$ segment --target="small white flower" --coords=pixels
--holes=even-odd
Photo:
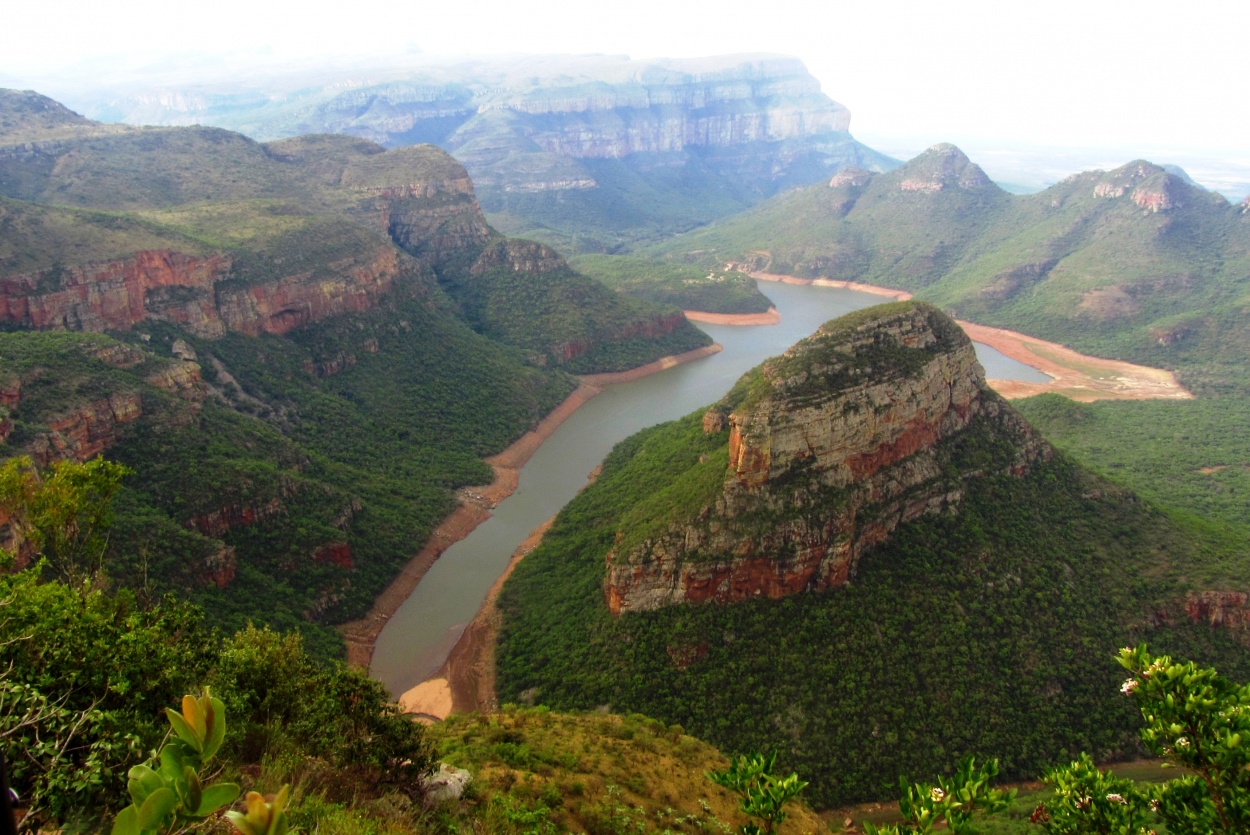
[[[1185,737],[1181,737],[1176,740],[1175,746],[1181,749],[1188,748],[1190,744],[1188,739]]]
[[[1123,796],[1117,793],[1111,793],[1106,796],[1106,799],[1111,802],[1118,803],[1123,805],[1127,805],[1127,801],[1123,797]]]
[[[1158,813],[1160,808],[1160,803],[1158,799],[1152,799],[1149,803],[1150,808],[1152,812]]]
[[[930,796],[933,801],[938,802],[943,801],[946,796],[944,790],[938,787],[933,787],[930,792]]]
[[[1123,684],[1120,689],[1123,694],[1127,695],[1131,695],[1135,689],[1139,686],[1139,682],[1134,678],[1128,678]]]

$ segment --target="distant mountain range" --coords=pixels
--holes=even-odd
[[[265,140],[315,133],[343,133],[393,147],[421,143],[438,144],[466,165],[485,210],[505,230],[584,250],[600,250],[690,227],[742,209],[785,188],[825,178],[846,165],[885,171],[897,162],[855,141],[849,133],[850,111],[830,99],[797,59],[773,55],[737,55],[677,61],[633,61],[621,56],[531,56],[447,63],[424,59],[352,71],[272,75],[246,80],[100,89],[77,95],[72,104],[97,119],[135,124],[220,126]]]
[[[681,262],[721,265],[731,262],[746,270],[853,281],[910,290],[964,318],[1025,331],[1091,352],[1180,369],[1188,384],[1199,388],[1250,385],[1245,362],[1250,336],[1250,200],[1235,204],[1196,185],[1178,170],[1138,160],[1115,170],[1083,172],[1036,194],[1017,196],[1000,189],[954,145],[939,145],[885,174],[847,169],[826,182],[782,194],[749,211],[669,241],[653,251]]]

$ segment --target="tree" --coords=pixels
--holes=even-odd
[[[959,761],[954,775],[950,779],[939,778],[937,784],[909,784],[905,778],[900,778],[901,794],[899,804],[906,823],[878,828],[869,823],[865,828],[868,835],[923,835],[933,832],[942,821],[949,831],[957,834],[971,831],[971,821],[976,814],[993,814],[1007,808],[1016,793],[1015,789],[1007,791],[991,788],[990,781],[999,774],[998,760],[992,759],[977,768],[974,757],[970,756]]]
[[[1145,724],[1140,734],[1148,749],[1171,765],[1189,772],[1157,786],[1141,785],[1114,777],[1096,769],[1088,757],[1048,773],[1046,779],[1056,787],[1054,800],[1036,810],[1033,817],[1052,833],[1137,833],[1156,820],[1172,835],[1250,832],[1250,685],[1236,685],[1213,670],[1164,656],[1152,657],[1143,645],[1121,650],[1118,660],[1131,674],[1120,690],[1139,705]]]
[[[133,472],[124,466],[98,457],[88,462],[60,461],[53,463],[40,474],[29,457],[21,456],[7,461],[0,469],[0,510],[7,518],[11,533],[11,541],[19,547],[26,542],[33,552],[42,556],[52,574],[71,585],[94,579],[100,572],[107,543],[107,533],[112,521],[112,501],[124,477]]]
[[[753,822],[744,825],[741,830],[742,835],[771,835],[787,816],[784,807],[798,796],[808,783],[801,781],[794,772],[785,778],[774,774],[776,752],[767,756],[755,753],[732,758],[729,770],[718,772],[707,772],[706,776],[715,783],[729,789],[738,795],[742,811],[749,817],[761,819],[765,825],[763,829]]]

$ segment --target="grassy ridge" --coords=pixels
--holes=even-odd
[[[772,304],[758,289],[753,280],[738,272],[719,269],[710,269],[638,257],[585,254],[570,259],[573,268],[620,292],[646,300],[687,310],[726,314],[767,313]]]

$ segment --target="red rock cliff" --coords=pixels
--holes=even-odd
[[[974,429],[1010,445],[1006,470],[1021,475],[1034,461],[1051,456],[1051,449],[987,386],[969,339],[945,316],[927,304],[888,304],[830,324],[765,366],[742,402],[715,407],[704,420],[705,432],[728,432],[728,460],[723,492],[711,507],[624,552],[608,553],[604,595],[613,614],[709,600],[721,603],[831,589],[848,583],[863,552],[887,538],[896,525],[932,513],[954,512],[963,494],[963,481],[981,473],[952,471],[953,443]]]
[[[203,337],[214,338],[232,330],[252,335],[285,333],[299,326],[339,314],[367,310],[400,285],[416,286],[419,267],[390,247],[380,244],[376,251],[330,265],[315,272],[288,275],[269,282],[241,286],[221,283],[231,277],[231,259],[224,255],[195,256],[168,250],[141,251],[126,259],[81,265],[52,272],[16,275],[0,279],[0,322],[31,328],[96,331],[127,330],[145,319],[171,321]]]

